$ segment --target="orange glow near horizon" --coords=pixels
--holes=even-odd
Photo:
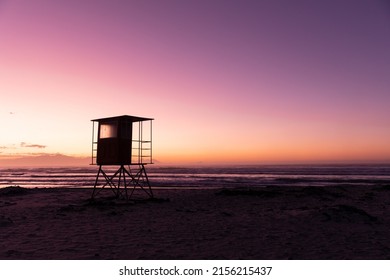
[[[334,1],[323,3],[307,3],[299,9],[287,1],[281,6],[263,1],[225,2],[192,1],[163,3],[143,1],[98,1],[93,5],[83,1],[34,1],[21,3],[0,0],[0,82],[1,108],[0,165],[5,166],[13,159],[40,156],[66,155],[76,157],[88,157],[91,153],[92,119],[126,114],[153,118],[153,154],[157,163],[245,163],[339,161],[373,161],[390,162],[390,83],[388,77],[390,70],[390,42],[388,17],[379,3],[367,3],[361,6],[343,6]]]

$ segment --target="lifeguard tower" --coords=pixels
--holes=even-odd
[[[131,199],[136,189],[140,189],[144,191],[148,197],[153,198],[153,194],[146,171],[145,165],[153,163],[152,154],[152,118],[148,118],[126,115],[97,119],[92,120],[92,165],[98,165],[99,169],[96,178],[92,194],[92,200],[105,188],[109,187],[117,198]]]

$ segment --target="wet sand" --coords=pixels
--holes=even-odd
[[[126,201],[113,199],[110,192],[104,193],[93,202],[89,201],[92,189],[26,189],[15,187],[0,189],[0,259],[225,259],[390,259],[390,186],[351,187],[346,184],[330,187],[270,187],[262,189],[216,190],[154,190],[155,200]]]

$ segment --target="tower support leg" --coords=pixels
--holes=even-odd
[[[136,189],[140,189],[147,194],[150,199],[154,197],[147,173],[144,164],[139,164],[136,169],[132,169],[129,165],[127,170],[123,164],[119,168],[112,176],[108,176],[100,164],[95,181],[91,199],[95,199],[95,198],[107,185],[112,190],[116,198],[123,198],[127,200],[131,199]],[[102,187],[98,189],[99,181],[99,177],[103,177],[105,181]],[[113,181],[117,177],[117,181]]]
[[[145,192],[148,196],[149,198],[153,198],[154,197],[150,183],[148,177],[144,164],[139,164],[137,169],[134,172],[129,165],[129,170],[125,169],[125,170],[127,174],[131,179],[128,185],[127,186],[131,187],[131,191],[129,195],[128,194],[128,199],[131,198],[134,192],[137,188],[139,188]]]

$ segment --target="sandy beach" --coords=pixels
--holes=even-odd
[[[129,201],[117,200],[103,194],[94,202],[89,201],[92,189],[56,189],[44,188],[28,189],[13,187],[0,189],[0,259],[338,259],[390,259],[390,186],[364,187],[339,186],[330,187],[270,187],[262,189],[176,190],[154,190],[156,200]]]

